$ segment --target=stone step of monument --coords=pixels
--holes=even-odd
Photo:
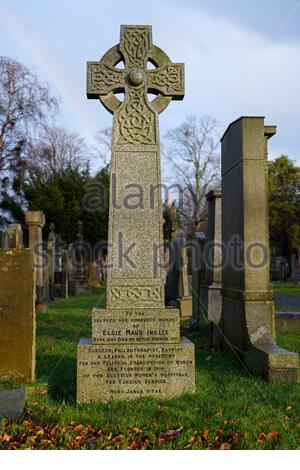
[[[138,398],[150,395],[165,398],[177,396],[183,393],[193,393],[195,388],[195,381],[194,344],[186,338],[182,338],[178,344],[153,344],[145,343],[137,345],[93,345],[91,339],[81,338],[77,350],[77,402],[105,401],[113,399],[129,399]]]

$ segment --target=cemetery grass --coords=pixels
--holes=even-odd
[[[274,291],[275,294],[286,295],[294,296],[296,297],[300,297],[300,285],[292,281],[283,282],[277,281],[276,281],[272,283]]]
[[[196,393],[169,400],[147,398],[126,402],[112,402],[104,404],[75,405],[76,377],[76,348],[80,337],[89,337],[91,332],[91,307],[105,305],[105,289],[96,289],[91,295],[74,297],[67,300],[58,300],[48,311],[37,315],[37,382],[30,390],[24,415],[15,422],[1,420],[0,435],[0,448],[5,449],[195,449],[300,449],[300,392],[298,384],[270,384],[250,376],[239,364],[206,349],[205,340],[194,334],[190,337],[196,344]],[[279,345],[295,351],[300,351],[300,335],[296,333],[286,333],[278,336]]]
[[[299,312],[300,308],[299,306],[299,302],[297,298],[300,298],[300,285],[290,280],[286,282],[281,282],[279,281],[273,282],[273,286],[274,292],[278,296],[283,296],[288,304],[286,306],[278,305],[275,297],[275,311],[284,312]]]

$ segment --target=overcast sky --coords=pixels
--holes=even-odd
[[[153,28],[153,42],[165,51],[174,62],[184,62],[186,66],[186,94],[183,102],[172,102],[160,118],[161,136],[170,128],[178,125],[190,114],[208,114],[222,122],[224,130],[230,122],[242,115],[266,115],[266,124],[277,124],[279,133],[270,140],[269,147],[270,159],[285,153],[300,164],[300,1],[292,0],[101,0],[0,0],[0,34],[1,54],[10,56],[35,69],[40,78],[50,84],[52,92],[62,97],[60,122],[69,129],[77,131],[91,142],[96,131],[112,125],[112,116],[95,100],[86,100],[86,60],[98,60],[108,48],[119,42],[120,24],[150,24]]]

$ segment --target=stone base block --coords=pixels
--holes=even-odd
[[[275,382],[279,381],[286,382],[288,381],[299,382],[299,357],[298,353],[288,351],[277,346],[271,338],[263,344],[255,346],[249,351],[244,353],[244,360],[245,364],[254,375],[263,377],[265,379],[271,382]]]
[[[85,280],[85,279],[81,280],[76,280],[75,283],[75,295],[88,294],[92,291],[91,290],[87,284]]]
[[[192,314],[192,308],[193,310],[192,303],[192,296],[187,296],[180,298],[177,300],[179,305],[180,315],[181,318],[191,318]]]
[[[275,315],[275,320],[276,332],[291,332],[300,331],[300,312],[276,312]]]
[[[109,344],[132,343],[179,343],[180,337],[179,338],[180,323],[179,310],[166,308],[146,309],[118,309],[117,311],[113,309],[102,309],[94,308],[92,314],[92,340],[93,344]]]
[[[162,398],[170,398],[185,393],[193,393],[195,388],[195,379],[194,344],[184,337],[178,344],[147,344],[93,345],[90,339],[81,338],[77,350],[77,403],[94,402],[122,399],[134,399],[146,396],[156,396]]]
[[[25,405],[26,397],[26,392],[25,388],[16,389],[0,391],[0,419],[4,418],[10,420],[14,420],[20,417],[23,411]]]

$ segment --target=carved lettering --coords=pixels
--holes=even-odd
[[[162,290],[160,286],[135,286],[131,287],[121,286],[111,286],[109,292],[112,299],[121,300],[125,300],[123,301],[129,300],[133,302],[138,301],[150,301],[148,300],[157,301],[162,301]]]

